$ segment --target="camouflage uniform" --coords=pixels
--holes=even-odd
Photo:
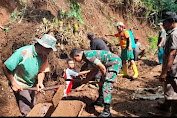
[[[97,50],[91,50],[87,51],[83,51],[83,59],[84,61],[93,65],[96,66],[101,62],[106,68],[106,74],[104,83],[102,88],[104,100],[104,103],[108,103],[110,104],[111,102],[113,85],[115,81],[116,76],[119,72],[119,70],[122,66],[122,62],[120,58],[119,56],[118,58],[118,56],[114,54],[109,51]]]

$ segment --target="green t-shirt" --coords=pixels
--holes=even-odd
[[[34,45],[29,45],[20,48],[16,50],[15,51],[4,63],[9,70],[12,71],[13,76],[15,81],[20,85],[23,87],[32,87],[35,82],[35,80],[39,72],[42,71],[46,70],[47,67],[48,69],[48,66],[45,66],[49,63],[45,63],[46,64],[44,65],[44,62],[46,62],[47,59],[48,58],[43,58],[42,56],[37,54],[34,49]]]

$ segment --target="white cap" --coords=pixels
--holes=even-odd
[[[124,26],[123,22],[118,22],[115,26],[117,27],[118,26]]]

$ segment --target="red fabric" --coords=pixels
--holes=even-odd
[[[64,73],[64,79],[67,79],[66,73]]]
[[[74,82],[70,81],[68,87],[67,89],[66,87],[67,91],[66,89],[66,94],[69,94],[71,91],[73,83]],[[67,79],[66,73],[65,72],[63,77],[65,78],[63,79]],[[58,91],[58,87],[56,90]],[[72,79],[73,79],[73,78],[72,77]]]
[[[66,91],[66,94],[69,94],[71,90],[72,86],[72,82],[71,80]]]

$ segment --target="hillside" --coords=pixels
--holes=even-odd
[[[142,11],[136,11],[144,7],[138,5],[139,0],[135,0],[134,11],[125,11],[124,7],[129,8],[129,5],[126,6],[116,0],[77,0],[77,3],[80,3],[81,12],[80,13],[84,22],[84,25],[73,17],[65,18],[65,13],[70,13],[71,9],[68,7],[71,3],[66,0],[28,0],[27,3],[23,0],[0,0],[0,15],[2,19],[0,19],[0,25],[10,30],[7,33],[0,29],[0,47],[1,63],[5,61],[14,51],[16,49],[22,46],[34,43],[34,37],[41,38],[44,33],[51,33],[56,37],[58,42],[57,47],[58,51],[50,53],[49,61],[52,71],[47,74],[45,82],[46,86],[56,82],[62,75],[63,70],[66,66],[65,62],[71,49],[76,48],[85,49],[89,49],[89,42],[86,36],[88,32],[94,32],[98,38],[99,37],[106,41],[111,50],[115,53],[120,56],[120,50],[116,47],[117,41],[115,38],[107,38],[103,35],[108,34],[116,33],[115,24],[120,21],[124,23],[127,29],[131,29],[135,37],[139,37],[142,44],[147,50],[147,55],[137,63],[137,65],[140,75],[138,79],[132,82],[125,78],[119,78],[114,88],[113,99],[111,110],[113,116],[146,116],[150,116],[149,112],[160,113],[153,107],[159,99],[153,101],[145,100],[132,100],[131,95],[140,88],[149,88],[161,86],[161,82],[154,78],[158,76],[161,68],[157,63],[157,55],[153,56],[154,52],[148,49],[150,48],[147,36],[157,36],[157,30],[153,30],[145,20],[139,19]],[[7,81],[1,69],[0,72],[1,77],[0,86],[0,90],[1,94],[0,98],[2,109],[0,112],[1,116],[20,116],[20,115],[13,93],[7,85]],[[99,112],[101,112],[102,108],[98,107],[93,108],[87,107],[81,116],[98,116]],[[54,92],[48,92],[45,96],[37,94],[38,98],[36,103],[47,101],[51,99],[51,94]],[[81,65],[78,64],[76,68],[79,72]],[[54,21],[56,17],[60,21]],[[46,23],[44,23],[44,18],[46,19]],[[128,73],[132,74],[132,70]]]

